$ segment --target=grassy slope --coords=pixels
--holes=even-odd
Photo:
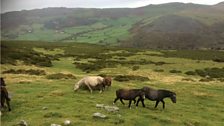
[[[153,125],[159,126],[168,125],[172,126],[175,125],[185,125],[222,126],[224,121],[223,100],[222,101],[224,84],[218,81],[204,82],[197,82],[200,77],[194,76],[187,76],[183,74],[170,74],[168,70],[173,69],[184,71],[210,67],[224,67],[223,64],[213,62],[210,60],[205,60],[198,62],[194,60],[182,58],[166,58],[155,56],[150,56],[147,54],[161,54],[161,52],[147,50],[149,51],[142,51],[126,58],[126,60],[133,60],[137,61],[144,59],[154,61],[164,61],[172,64],[157,66],[152,64],[140,65],[140,69],[133,72],[130,65],[120,66],[120,65],[114,68],[108,68],[98,71],[94,71],[88,74],[76,68],[73,64],[74,57],[66,57],[62,58],[58,61],[53,61],[53,67],[41,67],[29,66],[21,64],[16,66],[14,66],[7,64],[1,65],[2,71],[9,69],[40,69],[45,70],[48,74],[61,72],[74,74],[77,78],[73,80],[49,80],[44,77],[46,76],[36,76],[17,74],[3,74],[7,84],[7,87],[12,97],[12,112],[8,112],[4,111],[1,120],[2,125],[6,126],[10,125],[14,125],[24,118],[31,126],[44,125],[48,126],[52,123],[62,124],[64,120],[68,119],[72,121],[72,125],[79,125],[83,126],[88,125],[92,126],[97,125],[131,125],[136,126],[140,125],[144,126]],[[177,103],[175,104],[171,103],[170,99],[166,99],[166,109],[163,111],[161,103],[157,109],[153,109],[154,102],[146,100],[146,108],[132,106],[132,109],[128,109],[126,100],[126,104],[124,107],[119,101],[115,104],[121,109],[116,113],[109,113],[102,109],[98,109],[94,106],[97,104],[102,104],[111,105],[115,97],[115,90],[119,88],[139,88],[146,85],[155,88],[169,89],[177,93]],[[121,74],[126,74],[147,76],[152,80],[144,82],[135,81],[121,82],[113,81],[112,87],[101,94],[97,90],[92,94],[84,90],[79,90],[78,92],[74,93],[72,89],[75,82],[76,82],[82,77],[88,75],[96,75],[100,73],[104,73],[112,75]],[[34,50],[40,52],[53,55],[58,53],[69,53],[78,54],[82,53],[90,55],[105,52],[105,51],[103,47],[83,44],[72,44],[53,46],[59,50],[59,51],[46,50],[41,47],[52,48],[51,44],[42,44],[37,48],[37,42]],[[95,112],[100,112],[105,114],[110,118],[106,120],[93,119],[91,115]],[[109,48],[106,52],[109,53],[115,53],[120,52],[121,49]],[[158,73],[154,72],[153,69],[162,69],[166,72]],[[187,81],[182,81],[183,78],[190,78],[196,81],[195,82]],[[85,62],[91,59],[81,59],[81,62]],[[43,110],[42,107],[48,107],[48,110]],[[10,43],[15,46],[16,48],[16,43]],[[28,46],[32,48],[32,43]]]
[[[75,42],[94,43],[98,43],[102,40],[101,44],[109,43],[112,44],[116,44],[118,39],[120,40],[125,39],[129,36],[129,32],[128,31],[132,26],[139,18],[137,17],[120,17],[122,18],[114,19],[105,19],[103,18],[94,24],[90,25],[86,25],[70,27],[64,28],[59,30],[55,30],[44,28],[43,24],[40,24],[34,23],[31,25],[23,25],[18,28],[14,31],[7,32],[3,31],[3,34],[18,34],[18,36],[15,40],[29,40],[50,41],[56,41]],[[25,29],[32,29],[32,32],[22,31]],[[6,40],[8,39],[3,36],[2,40]],[[76,34],[78,35],[73,35]]]

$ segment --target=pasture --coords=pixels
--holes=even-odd
[[[15,31],[5,32],[4,30],[3,34],[7,34],[7,35],[16,36],[16,40],[29,41],[34,41],[61,42],[77,42],[86,43],[101,44],[106,45],[104,44],[113,45],[118,45],[122,39],[123,40],[124,40],[130,36],[129,30],[135,22],[136,23],[139,19],[140,18],[133,16],[131,17],[126,17],[115,19],[98,19],[98,22],[94,23],[90,25],[82,25],[70,27],[66,27],[61,29],[52,29],[46,28],[44,24],[39,23],[35,23],[31,25],[22,25],[14,30]],[[3,36],[3,40],[12,40],[12,38],[10,39],[5,38],[4,35]]]
[[[48,126],[53,123],[62,124],[66,119],[70,120],[72,126],[110,126],[115,125],[128,126],[161,126],[165,125],[176,126],[224,126],[224,112],[223,108],[224,84],[222,76],[216,76],[212,78],[208,76],[192,75],[184,74],[189,71],[202,70],[209,68],[219,68],[219,74],[223,75],[224,67],[224,63],[212,61],[216,58],[224,59],[224,51],[211,51],[207,50],[201,51],[173,51],[162,51],[121,48],[79,43],[66,43],[26,42],[17,42],[3,41],[1,44],[2,53],[1,68],[1,75],[5,80],[9,92],[11,97],[11,105],[12,111],[10,112],[3,110],[1,117],[1,126],[13,126],[20,122],[20,120],[25,120],[29,125],[36,126]],[[112,104],[115,98],[115,91],[120,88],[140,88],[144,86],[149,86],[156,89],[167,89],[177,93],[177,104],[172,103],[170,99],[165,99],[166,105],[166,109],[162,109],[161,102],[156,109],[154,108],[155,102],[153,101],[145,100],[146,108],[143,108],[140,102],[137,109],[133,103],[131,109],[128,108],[128,101],[125,101],[125,107],[118,100],[114,106],[120,107],[118,112],[108,112],[104,109],[96,108],[96,104],[101,104],[113,106]],[[73,92],[73,86],[78,80],[87,75],[107,75],[113,78],[111,87],[100,94],[99,91],[95,91],[91,94],[86,90],[78,90],[78,92]],[[91,116],[96,112],[104,113],[109,118],[105,119],[96,119]],[[36,71],[45,71],[45,74],[31,73]],[[22,70],[21,74],[15,73]],[[119,78],[122,74],[125,78]],[[149,79],[138,79],[147,77]]]

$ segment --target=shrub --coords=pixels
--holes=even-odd
[[[183,73],[181,71],[177,70],[171,70],[168,72],[173,73]]]
[[[79,62],[72,63],[76,65],[76,68],[78,68],[82,70],[83,71],[97,71],[104,68],[112,68],[117,66],[118,65],[126,66],[139,65],[144,65],[151,64],[160,65],[167,64],[169,63],[161,62],[156,62],[143,60],[139,61],[132,60],[132,61],[111,60],[105,59],[101,57],[101,59],[97,59],[93,61],[89,61],[89,63],[77,63]],[[135,67],[136,68],[139,66]]]
[[[198,75],[202,77],[218,78],[224,78],[224,68],[219,68],[213,67],[215,68],[211,68],[199,69],[194,70],[196,71],[191,71],[185,72],[185,74],[190,75]]]
[[[161,65],[168,64],[162,61],[158,62],[154,62],[155,65]]]
[[[218,78],[218,81],[223,82],[224,82],[224,78]]]
[[[185,74],[190,75],[196,75],[196,72],[192,71],[188,71],[186,72],[185,73]]]
[[[164,72],[164,70],[162,69],[154,69],[155,72]]]
[[[207,74],[206,71],[198,69],[195,70],[195,71],[199,76],[206,77]]]
[[[219,63],[224,62],[224,59],[218,58],[212,60],[215,62],[221,62]]]
[[[37,75],[46,75],[46,72],[43,70],[35,70],[31,69],[27,70],[20,69],[16,70],[12,69],[10,69],[6,71],[1,72],[4,74],[8,74],[6,73],[11,74],[22,74]]]
[[[213,81],[215,79],[209,78],[203,78],[198,81],[202,82],[206,82]]]
[[[224,78],[224,68],[207,68],[203,70],[206,72],[206,75],[212,78]]]
[[[43,54],[39,53],[33,51],[32,48],[17,48],[19,49],[12,48],[8,48],[8,50],[4,49],[3,48],[2,55],[2,59],[1,63],[4,64],[8,63],[14,65],[15,65],[17,59],[18,60],[23,61],[24,63],[28,65],[32,65],[48,67],[52,66],[51,59],[52,58],[48,56]]]
[[[183,78],[182,81],[189,81],[194,82],[196,81],[190,78]]]
[[[125,81],[137,80],[138,81],[147,81],[150,79],[147,77],[142,76],[128,75],[117,75],[119,76],[115,76],[114,80],[122,82]]]
[[[138,66],[133,66],[132,69],[134,71],[138,70],[139,69],[141,68]]]
[[[77,66],[75,67],[78,68],[85,72],[96,71],[97,71],[105,67],[105,66],[98,64],[84,63],[73,63]]]
[[[55,74],[51,74],[46,76],[47,79],[76,79],[76,77],[74,75],[70,74],[57,73]]]

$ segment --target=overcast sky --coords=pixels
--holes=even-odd
[[[150,4],[156,4],[172,2],[196,3],[201,4],[211,5],[216,4],[224,0],[1,0],[1,13],[12,11],[23,10],[27,10],[40,8],[53,7],[64,7],[73,8],[77,7],[90,8],[107,8],[126,7],[132,7],[130,8],[144,6]]]

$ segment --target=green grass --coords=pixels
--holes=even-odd
[[[92,43],[117,45],[120,40],[123,40],[129,37],[129,30],[132,26],[133,24],[137,22],[140,18],[132,16],[133,17],[124,17],[116,19],[108,19],[106,18],[96,19],[100,21],[90,25],[84,25],[71,27],[67,27],[57,30],[49,29],[45,28],[43,24],[39,24],[35,23],[31,25],[22,25],[15,30],[16,31],[4,32],[4,34],[9,34],[7,35],[13,34],[17,36],[17,37],[13,39],[18,40],[39,41],[45,41],[58,42],[56,41],[73,42]],[[4,41],[9,39],[3,37]]]
[[[36,40],[43,41],[56,41],[69,36],[69,34],[65,33],[56,32],[56,31],[43,28],[43,25],[39,24],[34,24],[30,27],[33,29],[32,33],[27,33],[19,35],[20,36],[16,39],[19,40],[30,40],[30,41],[34,40],[38,41]]]
[[[198,81],[203,77],[197,76],[188,76],[184,74],[185,71],[215,67],[222,68],[224,65],[220,63],[214,62],[210,59],[200,60],[200,61],[182,57],[165,57],[161,56],[164,52],[159,51],[126,49],[118,48],[87,44],[73,43],[52,43],[22,42],[23,47],[29,48],[38,53],[47,54],[51,56],[57,56],[55,49],[60,50],[61,57],[57,60],[52,60],[52,67],[42,67],[30,65],[26,65],[19,61],[16,65],[5,64],[1,64],[2,71],[13,69],[38,69],[46,71],[46,75],[8,74],[2,74],[6,82],[8,91],[12,97],[11,105],[13,110],[10,113],[3,109],[3,114],[1,117],[1,124],[4,126],[16,125],[21,120],[26,120],[29,125],[38,126],[48,126],[53,123],[62,124],[66,119],[71,120],[72,125],[87,126],[106,126],[118,125],[127,126],[146,126],[150,125],[155,126],[161,126],[165,125],[172,126],[224,126],[223,95],[224,86],[222,82],[216,80],[208,82],[202,82]],[[149,86],[158,89],[167,89],[176,92],[177,96],[177,103],[173,104],[170,99],[165,99],[166,104],[166,108],[162,110],[162,104],[160,103],[157,109],[154,109],[155,102],[147,100],[145,102],[147,108],[142,108],[141,103],[137,109],[132,103],[132,109],[128,109],[128,101],[125,101],[125,107],[118,100],[116,104],[120,110],[115,113],[108,112],[103,109],[96,108],[96,104],[112,105],[115,95],[115,91],[120,88],[140,88],[144,86]],[[97,90],[90,94],[88,90],[78,90],[78,92],[73,92],[73,87],[76,82],[83,77],[89,75],[97,75],[100,74],[106,74],[114,77],[118,75],[130,75],[147,77],[151,80],[143,81],[133,80],[122,82],[118,82],[113,79],[111,87],[101,94]],[[163,61],[171,64],[158,65],[152,64],[136,65],[140,68],[133,71],[133,66],[128,64],[120,64],[113,68],[105,68],[97,71],[93,71],[86,73],[76,67],[73,63],[78,57],[80,62],[87,62],[90,60],[97,60],[97,56],[102,56],[102,53],[110,59],[119,61],[118,57],[125,57],[124,61],[141,61],[141,59],[149,60],[155,62]],[[68,74],[72,74],[78,79],[47,79],[46,76],[58,73]],[[19,42],[2,42],[3,46],[7,45],[8,49],[13,50],[17,49],[21,50],[24,48],[16,48]],[[96,112],[100,112],[110,117],[107,120],[95,119],[91,115]],[[182,73],[170,73],[169,71],[174,69],[182,71]],[[154,72],[154,69],[163,69],[165,72]],[[182,78],[189,78],[195,81],[183,81]],[[131,52],[131,56],[126,54]],[[42,107],[47,107],[46,111]],[[190,55],[194,55],[193,51]],[[3,56],[7,54],[3,53]],[[158,54],[152,56],[152,54]]]

